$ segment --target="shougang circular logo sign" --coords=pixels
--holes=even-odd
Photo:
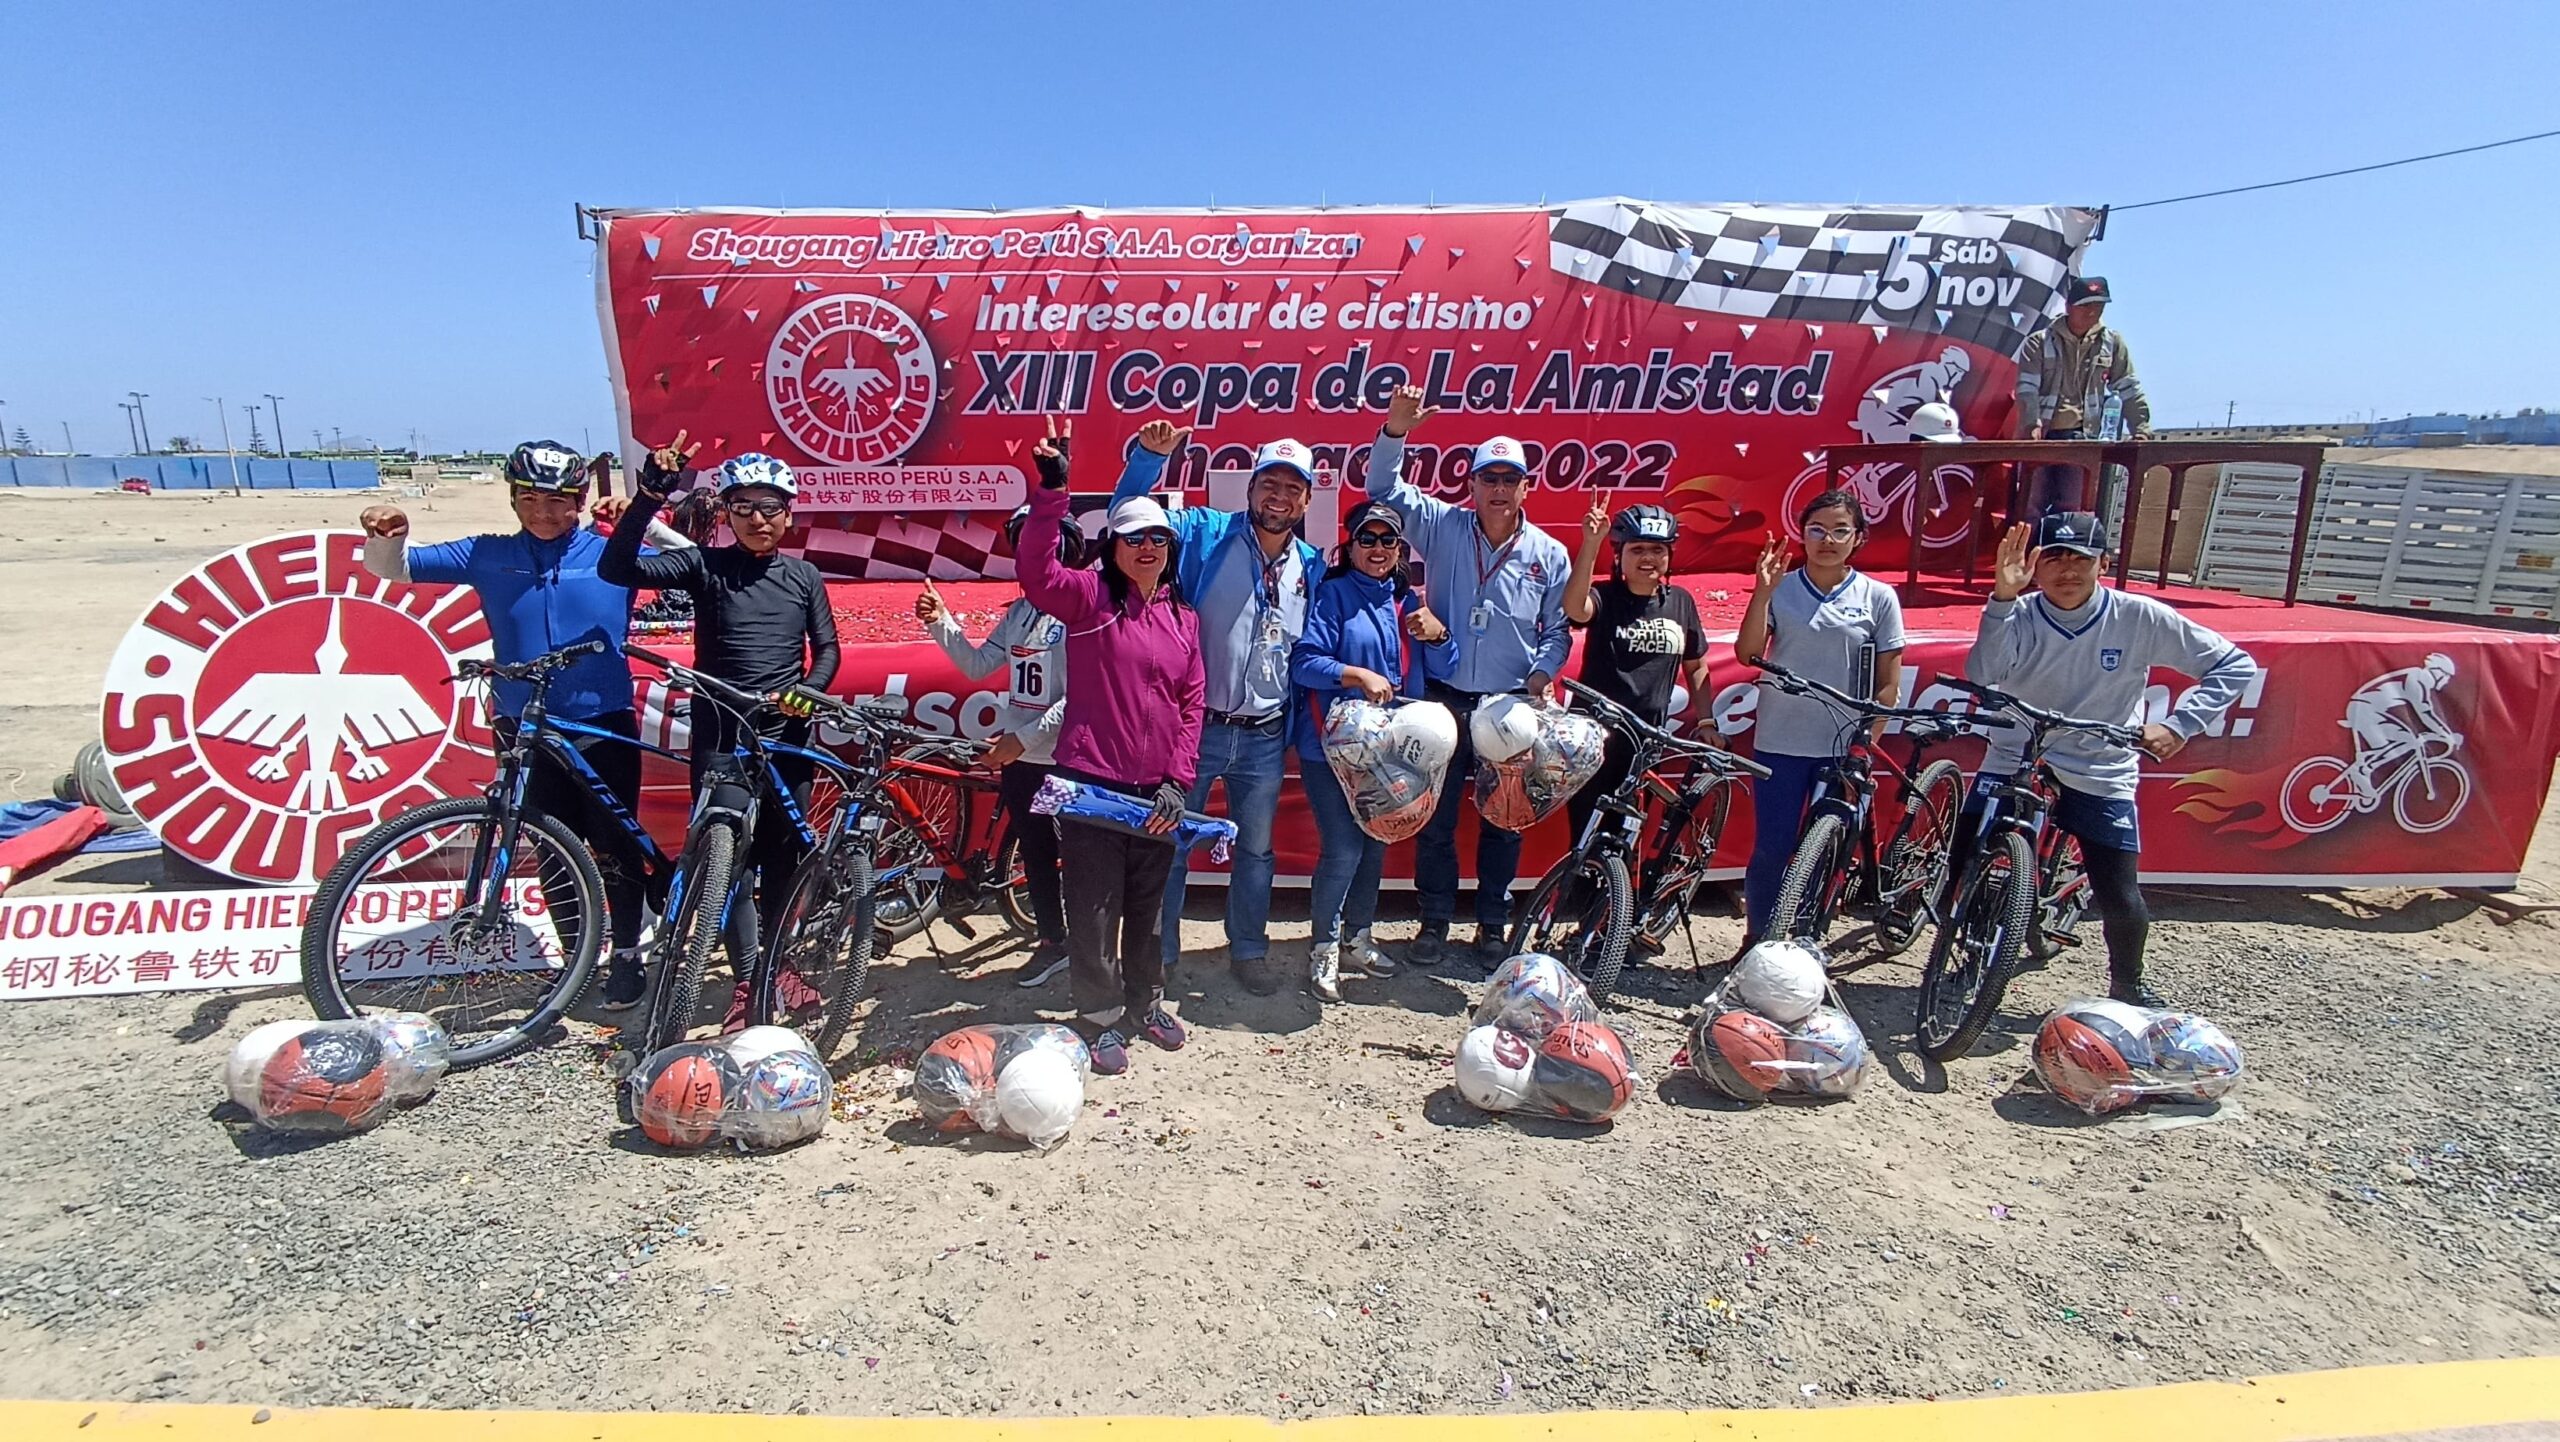
[[[386,817],[485,786],[492,769],[487,718],[470,692],[447,683],[460,659],[488,654],[489,631],[470,588],[386,583],[362,569],[360,533],[325,530],[272,537],[227,551],[174,583],[129,631],[108,668],[101,733],[117,787],[167,848],[211,869],[261,884],[309,883],[324,875],[347,846]]]
[[[937,395],[935,359],[923,330],[905,312],[875,297],[840,295],[814,301],[795,312],[779,328],[768,355],[765,379],[772,411],[782,428],[804,452],[821,462],[842,465],[881,465],[900,457],[921,436],[931,418]]]

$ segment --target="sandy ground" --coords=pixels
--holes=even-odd
[[[898,1095],[899,1063],[952,1024],[1030,1019],[1065,999],[1001,984],[1012,958],[938,927],[877,973],[876,999],[840,1061],[853,1113],[812,1145],[771,1157],[662,1157],[615,1126],[592,1013],[555,1046],[449,1082],[437,1100],[364,1138],[300,1148],[240,1130],[216,1105],[215,1067],[246,1026],[299,1012],[293,994],[236,993],[16,1005],[0,1012],[0,1234],[0,1395],[243,1402],[693,1408],[872,1413],[1507,1411],[1597,1406],[1817,1405],[1842,1400],[2084,1388],[2361,1363],[2552,1352],[2560,1327],[2560,932],[2429,892],[2309,896],[2178,889],[2155,893],[2154,980],[2246,1044],[2253,1076],[2219,1114],[2082,1121],[2025,1084],[2024,1039],[2044,1009],[2092,987],[2093,956],[2023,976],[1981,1051],[1941,1070],[1909,1050],[1912,964],[1869,967],[1845,991],[1885,1063],[1852,1101],[1742,1108],[1667,1070],[1695,984],[1686,941],[1616,1012],[1647,1074],[1636,1104],[1610,1129],[1485,1118],[1455,1098],[1449,1062],[1476,987],[1438,972],[1354,985],[1349,1004],[1245,996],[1226,976],[1213,908],[1196,903],[1173,993],[1194,1041],[1096,1084],[1079,1131],[1055,1153],[927,1134]],[[357,496],[219,498],[0,497],[0,645],[13,662],[0,767],[38,795],[92,726],[99,670],[134,613],[182,566],[221,546],[292,526],[352,519]],[[494,487],[413,506],[427,538],[497,520]],[[49,889],[126,888],[157,876],[149,857],[100,861],[40,880]],[[1723,956],[1737,923],[1698,919],[1695,953]],[[1303,954],[1299,903],[1282,898],[1278,953]],[[2546,839],[2526,895],[2552,900]]]

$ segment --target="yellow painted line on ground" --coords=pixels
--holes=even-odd
[[[464,1412],[0,1401],[0,1437],[105,1442],[147,1438],[167,1442],[573,1442],[814,1442],[858,1436],[865,1442],[1380,1442],[1504,1442],[1563,1437],[1639,1442],[1713,1438],[1715,1442],[1848,1442],[1890,1435],[1897,1442],[2046,1442],[2069,1437],[2190,1437],[2217,1442],[2320,1442],[2536,1423],[2560,1425],[2560,1357],[2374,1367],[2103,1392],[1779,1410],[1339,1417],[1287,1422],[1255,1418],[882,1419],[677,1413]]]

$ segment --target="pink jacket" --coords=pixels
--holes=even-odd
[[[1147,792],[1169,780],[1187,789],[1195,779],[1205,704],[1203,669],[1195,613],[1174,603],[1170,588],[1116,612],[1100,573],[1067,568],[1058,560],[1055,546],[1033,546],[1016,560],[1024,596],[1066,627],[1067,684],[1064,719],[1055,748],[1055,764],[1065,769]],[[1024,535],[1049,536],[1070,510],[1070,494],[1062,489],[1039,487],[1032,490]]]

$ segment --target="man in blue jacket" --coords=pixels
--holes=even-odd
[[[1289,654],[1303,632],[1310,594],[1323,565],[1317,549],[1296,535],[1315,486],[1312,452],[1294,439],[1265,444],[1254,458],[1245,511],[1185,507],[1169,512],[1181,551],[1177,577],[1183,600],[1198,613],[1207,713],[1188,808],[1204,810],[1212,784],[1225,783],[1228,819],[1237,827],[1224,916],[1232,966],[1243,987],[1259,996],[1278,992],[1283,978],[1269,958],[1268,921],[1274,864],[1272,835],[1295,710],[1291,705]],[[1113,495],[1114,504],[1150,492],[1187,432],[1157,420],[1144,426]],[[1178,853],[1165,892],[1161,938],[1168,967],[1178,959],[1187,859]]]
[[[485,534],[434,545],[408,546],[409,520],[396,505],[371,505],[360,516],[367,571],[391,581],[471,585],[479,599],[499,662],[515,665],[580,641],[603,640],[607,649],[578,659],[556,674],[545,697],[548,714],[621,738],[567,737],[629,815],[639,815],[641,764],[632,677],[623,650],[632,607],[631,590],[601,579],[596,568],[608,542],[579,523],[588,492],[583,459],[556,441],[542,440],[515,447],[505,469],[520,530],[512,534]],[[638,949],[647,862],[625,828],[605,813],[583,781],[546,755],[537,753],[528,780],[526,803],[565,822],[597,851],[614,943],[604,991],[607,1009],[628,1009],[646,992]],[[530,694],[530,683],[500,680],[495,685],[496,730],[508,742]]]

